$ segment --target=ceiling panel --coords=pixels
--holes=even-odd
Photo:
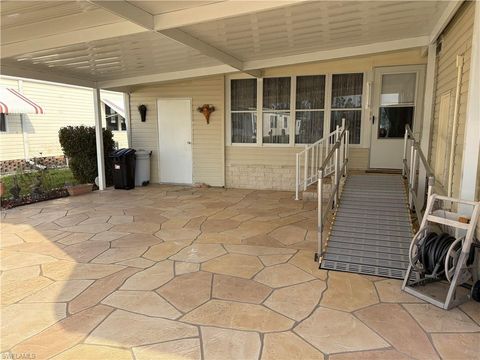
[[[89,79],[106,80],[115,78],[184,70],[209,66],[220,65],[220,62],[203,55],[196,51],[167,38],[162,35],[150,32],[97,41],[27,54],[11,59],[7,59],[5,63],[14,63],[24,65],[34,66],[67,72],[71,72]]]
[[[263,59],[331,49],[428,35],[448,3],[443,1],[401,1],[371,2],[357,1],[341,2],[315,1],[273,10],[184,27],[183,30],[204,41],[244,61]]]
[[[29,24],[80,13],[85,13],[98,8],[85,1],[1,1],[0,6],[1,28],[5,29],[16,26],[29,25]]]

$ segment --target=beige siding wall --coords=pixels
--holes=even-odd
[[[23,116],[29,157],[48,156],[58,156],[63,154],[58,139],[58,132],[61,127],[71,125],[81,125],[94,126],[95,120],[92,89],[50,83],[22,80],[24,94],[42,106],[45,114],[24,114]],[[24,138],[21,126],[20,115],[7,115],[7,133],[0,133],[0,161],[24,158]],[[128,147],[127,131],[114,132],[114,138],[118,143],[120,147]],[[0,86],[14,88],[20,91],[18,79],[1,77]]]
[[[470,60],[472,42],[474,13],[474,2],[465,2],[454,18],[441,36],[442,42],[441,50],[438,54],[437,59],[435,99],[431,146],[430,153],[430,162],[432,167],[444,165],[444,169],[434,169],[436,173],[444,173],[437,182],[444,192],[448,188],[448,178],[449,156],[451,148],[451,137],[447,136],[446,147],[441,146],[442,141],[438,136],[440,126],[439,119],[447,121],[447,134],[452,135],[455,96],[457,79],[457,72],[456,61],[457,55],[462,55],[464,59],[464,64],[461,83],[459,106],[457,135],[454,160],[452,193],[455,198],[459,196],[461,178],[462,156],[464,146],[465,126],[470,68]],[[441,116],[440,111],[440,104],[442,96],[448,93],[451,94],[450,110],[448,116]]]
[[[29,150],[29,157],[35,157],[40,156],[40,152],[44,156],[52,156],[62,154],[61,147],[58,138],[58,131],[61,127],[71,125],[84,125],[93,126],[95,117],[93,106],[93,94],[91,89],[83,88],[24,81],[23,84],[23,92],[26,96],[31,98],[42,106],[44,110],[44,114],[24,114],[25,128],[28,134]]]
[[[280,147],[256,146],[233,146],[226,147],[226,185],[230,187],[280,189],[285,190],[293,190],[295,182],[295,153],[301,151],[302,147],[294,147],[290,146]],[[426,58],[422,57],[419,49],[402,51],[350,58],[338,60],[304,64],[266,69],[265,76],[283,76],[357,72],[367,72],[372,71],[374,67],[403,65],[426,64]],[[362,121],[362,146],[350,146],[350,169],[367,169],[369,164],[370,130],[370,124],[365,115]]]
[[[132,147],[152,150],[151,173],[151,182],[159,182],[158,150],[159,152],[158,135],[157,108],[156,99],[161,98],[192,98],[192,122],[193,142],[192,146],[193,156],[193,183],[206,183],[213,186],[224,186],[224,76],[214,76],[212,77],[176,82],[154,86],[142,87],[133,92],[130,97],[132,140]],[[216,111],[210,116],[210,124],[207,124],[203,115],[195,110],[204,103],[215,105]],[[137,106],[144,103],[148,108],[146,122],[141,122]]]

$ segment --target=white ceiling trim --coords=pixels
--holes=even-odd
[[[94,88],[97,86],[95,81],[83,78],[79,78],[74,74],[57,71],[59,69],[52,70],[44,68],[40,69],[13,64],[8,64],[0,63],[0,71],[2,75],[32,79],[51,82],[61,83],[71,85]]]
[[[267,59],[247,61],[244,64],[246,70],[259,69],[297,64],[302,63],[329,60],[377,53],[393,51],[412,48],[425,46],[429,44],[429,36],[422,36],[420,37],[410,38],[369,44],[344,48],[320,51],[296,55],[287,56]]]
[[[197,50],[204,55],[208,56],[215,59],[240,71],[245,71],[243,62],[240,60],[180,30],[174,29],[169,29],[156,33],[170,38],[178,42]],[[153,26],[154,16],[147,12],[125,1],[105,1],[91,0],[90,2],[107,10],[125,19],[143,27],[148,30],[153,31]],[[257,71],[247,71],[251,76],[261,77],[261,72]]]
[[[223,74],[228,73],[237,72],[238,70],[228,65],[219,65],[217,66],[207,67],[187,70],[164,73],[152,74],[133,77],[98,82],[98,87],[102,89],[110,89],[141,84],[145,84],[177,80],[199,77]]]
[[[455,14],[462,4],[463,0],[461,1],[453,1],[449,2],[446,8],[435,25],[430,35],[430,43],[432,43],[437,40],[437,39],[446,27]],[[478,7],[478,2],[477,5]]]
[[[154,28],[158,31],[169,29],[182,27],[201,23],[254,13],[271,10],[283,7],[302,3],[307,0],[277,1],[249,1],[248,6],[242,1],[234,1],[230,0],[186,9],[184,9],[157,15],[154,16]]]
[[[145,29],[129,21],[123,21],[121,22],[61,33],[11,44],[2,45],[0,58],[15,57],[21,55],[73,45],[81,43],[107,39],[127,35],[145,32]]]

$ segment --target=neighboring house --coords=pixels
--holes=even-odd
[[[26,79],[2,76],[0,80],[0,87],[14,89],[40,106],[43,113],[15,113],[16,111],[1,114],[0,131],[0,162],[10,161],[11,165],[16,163],[11,160],[26,160],[40,157],[51,158],[62,157],[63,155],[58,138],[58,132],[61,127],[70,125],[74,126],[78,125],[95,126],[95,119],[92,90],[88,88]],[[123,94],[118,92],[102,91],[103,126],[113,131],[115,141],[119,147],[128,147]],[[4,170],[9,170],[5,166]]]

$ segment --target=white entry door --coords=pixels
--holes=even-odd
[[[192,137],[192,131],[191,127],[192,117],[192,107],[190,99],[161,99],[157,100],[158,118],[159,146],[159,174],[160,182],[165,183],[192,184],[192,149],[191,145]]]
[[[424,65],[415,66],[410,66],[379,68],[375,69],[373,102],[371,123],[372,129],[371,135],[370,168],[391,169],[402,169],[402,164],[405,128],[407,123],[417,135],[421,128],[422,106],[424,83]]]

